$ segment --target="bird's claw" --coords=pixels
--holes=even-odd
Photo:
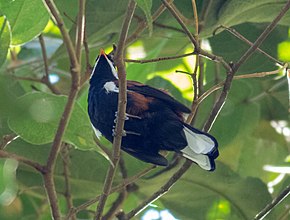
[[[132,114],[125,113],[125,117],[124,120],[129,120],[130,118],[141,119],[143,119],[141,117],[134,115],[130,115]],[[116,125],[118,117],[118,112],[115,112],[115,117],[114,122]]]
[[[140,136],[141,134],[136,132],[123,130],[122,133],[122,135],[123,137],[128,135],[128,134]],[[115,126],[113,126],[112,132],[112,136],[115,137],[117,133],[116,132]]]

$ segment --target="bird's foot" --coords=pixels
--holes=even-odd
[[[122,134],[123,137],[129,135],[135,135],[139,136],[142,134],[132,131],[128,131],[124,130],[123,129]],[[114,125],[112,131],[112,136],[115,137],[117,133],[116,132],[116,128]]]
[[[130,115],[132,114],[125,113],[125,117],[124,120],[129,120],[130,118],[139,119],[143,119],[141,117],[134,115]],[[118,112],[115,112],[115,116],[114,123],[117,123],[118,116]]]

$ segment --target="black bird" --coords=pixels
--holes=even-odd
[[[192,112],[188,108],[174,99],[164,91],[133,81],[127,80],[127,99],[126,118],[124,128],[124,135],[122,139],[121,149],[133,156],[143,161],[158,165],[164,166],[168,165],[168,160],[159,153],[161,150],[174,151],[198,164],[202,168],[210,171],[215,169],[215,164],[214,160],[218,157],[218,144],[215,138],[209,134],[192,127],[184,122],[182,114]],[[88,113],[93,127],[97,136],[101,134],[112,143],[114,136],[114,131],[117,114],[118,96],[118,78],[112,57],[108,55],[101,49],[100,54],[97,59],[91,75],[89,92],[88,97]]]

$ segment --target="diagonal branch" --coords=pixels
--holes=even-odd
[[[53,0],[45,0],[46,6],[47,6],[52,17],[55,19],[56,23],[60,30],[62,35],[64,44],[67,50],[70,62],[70,67],[72,79],[70,92],[69,93],[67,102],[56,132],[46,166],[46,171],[43,177],[44,179],[44,184],[49,201],[52,214],[54,219],[57,220],[61,219],[60,208],[59,210],[57,195],[55,187],[54,179],[53,179],[55,167],[56,160],[59,153],[64,133],[68,124],[75,102],[78,93],[80,80],[80,68],[79,64],[73,44],[66,28],[63,20]]]
[[[132,0],[128,3],[128,6],[125,17],[123,23],[119,39],[115,56],[115,63],[118,70],[119,82],[119,86],[118,109],[118,116],[116,126],[116,135],[114,138],[113,144],[112,165],[110,165],[105,181],[103,190],[95,215],[95,220],[100,220],[102,216],[103,210],[112,185],[113,180],[118,164],[120,156],[120,149],[124,124],[126,110],[127,96],[126,89],[127,91],[126,72],[124,58],[125,43],[130,25],[136,6],[136,1]]]

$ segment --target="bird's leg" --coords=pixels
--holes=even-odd
[[[141,134],[136,132],[123,130],[122,132],[122,136],[127,136],[129,134],[133,135],[137,135],[140,136]],[[112,136],[115,137],[116,135],[116,129],[115,131],[116,126],[113,126],[112,132]]]
[[[122,136],[127,136],[129,134],[133,135],[137,135],[139,136],[142,134],[133,131],[129,131],[123,130],[122,132]],[[125,115],[125,119],[123,120],[129,120],[131,118],[142,119],[141,117],[129,114],[126,113]],[[116,126],[114,124],[112,131],[112,136],[116,136],[116,132],[115,130]],[[115,117],[114,122],[116,125],[118,117],[118,112],[115,112]]]
[[[141,117],[134,115],[130,115],[132,114],[125,113],[125,120],[129,120],[130,118],[139,119],[143,119]],[[118,122],[117,121],[118,116],[118,112],[115,112],[115,118],[114,123]]]

